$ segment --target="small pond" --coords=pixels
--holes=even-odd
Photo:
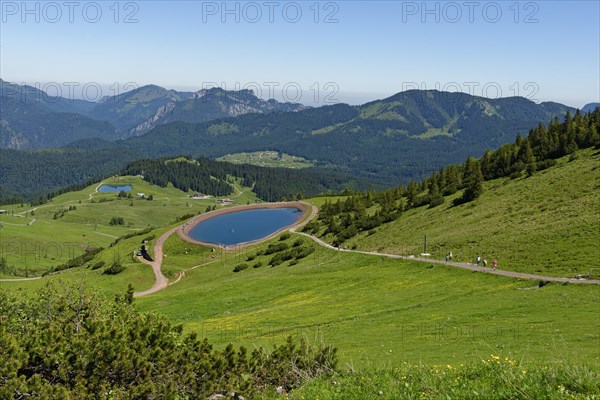
[[[117,186],[107,185],[103,185],[98,188],[99,193],[100,192],[105,193],[110,193],[114,192],[118,193],[122,191],[127,192],[131,191],[133,186],[129,185]]]
[[[188,235],[192,238],[201,242],[217,244],[229,246],[258,240],[262,239],[282,229],[295,223],[302,214],[300,210],[296,208],[274,208],[270,209],[252,209],[223,214],[210,218],[201,222],[189,231]]]

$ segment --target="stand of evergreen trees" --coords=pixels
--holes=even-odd
[[[211,160],[206,158],[201,158],[194,160],[190,155],[179,159],[166,158],[141,160],[130,163],[121,171],[120,175],[142,175],[146,181],[165,188],[169,182],[175,187],[184,191],[195,191],[215,196],[226,196],[233,193],[233,187],[228,181],[233,177],[241,179],[241,184],[251,188],[262,200],[270,202],[295,199],[304,196],[312,196],[326,192],[336,192],[340,190],[351,180],[348,176],[339,173],[323,172],[310,169],[299,170],[286,168],[261,167],[244,164],[236,164]]]
[[[121,171],[121,175],[142,175],[144,179],[148,182],[161,187],[167,187],[167,183],[172,183],[174,187],[186,192],[189,191],[194,191],[215,196],[225,196],[233,193],[233,188],[227,181],[227,173],[223,167],[219,163],[206,159],[195,161],[191,158],[172,160],[163,158],[155,160],[141,160],[130,163]]]
[[[338,245],[362,231],[368,231],[398,218],[404,210],[423,206],[436,207],[445,202],[444,197],[463,189],[463,194],[454,201],[453,205],[458,205],[475,200],[483,193],[483,181],[504,177],[516,178],[524,174],[530,176],[555,164],[555,159],[574,153],[576,150],[593,147],[600,150],[600,107],[584,116],[578,111],[573,117],[569,112],[562,123],[556,117],[547,127],[540,123],[536,128],[530,130],[528,137],[524,138],[518,133],[514,143],[507,144],[494,151],[487,150],[481,159],[470,157],[461,165],[449,165],[419,182],[412,181],[405,187],[401,185],[395,188],[379,192],[371,190],[364,193],[354,193],[344,201],[326,202],[320,209],[318,219],[306,225],[304,229],[307,232],[333,235],[333,245]],[[367,209],[378,205],[378,211],[373,215],[368,214]]]
[[[26,201],[41,204],[62,193],[73,190],[79,190],[88,185],[109,176],[123,167],[126,162],[140,158],[133,149],[125,148],[117,148],[111,143],[109,147],[96,149],[75,148],[71,147],[34,151],[24,151],[0,149],[0,204],[16,204]]]

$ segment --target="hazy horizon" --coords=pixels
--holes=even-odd
[[[163,1],[141,2],[29,2],[1,1],[0,68],[3,79],[16,83],[55,83],[59,86],[77,85],[73,98],[99,98],[124,91],[129,83],[139,87],[149,83],[179,90],[199,90],[204,85],[217,85],[229,90],[253,88],[259,97],[317,105],[341,102],[357,104],[389,96],[411,88],[457,91],[490,98],[521,96],[537,102],[552,101],[577,107],[600,100],[600,18],[600,4],[594,1],[448,2],[379,1],[263,2]],[[96,95],[93,90],[96,82],[102,87],[113,86]]]
[[[88,96],[76,89],[84,86],[75,82],[16,82],[0,77],[3,81],[18,85],[27,85],[46,92],[49,98],[57,96],[72,100],[87,100],[95,103],[100,102],[103,98],[110,97],[116,94],[122,94],[145,86],[156,85],[168,90],[174,90],[178,92],[195,92],[212,87],[201,87],[183,86],[173,87],[147,83],[140,85],[130,82],[118,87],[113,84],[90,82],[84,84],[88,86]],[[334,101],[317,103],[308,101],[296,101],[306,106],[316,107],[327,105],[343,103],[351,105],[362,105],[369,102],[385,99],[401,92],[415,89],[422,90],[436,90],[449,93],[458,92],[435,87],[430,88],[423,84],[419,87],[407,87],[403,90],[386,93],[339,93]],[[269,97],[267,89],[260,93],[251,86],[245,89],[253,90],[254,94],[264,100],[274,99],[281,102],[291,101],[281,96]],[[580,109],[589,103],[596,103],[599,101],[589,101],[578,104],[564,103],[555,100],[533,101],[537,104],[545,102],[556,102],[571,107]],[[226,90],[240,90],[244,88],[229,87],[225,85],[217,86]],[[514,97],[511,95],[491,97],[492,99]],[[303,99],[310,99],[311,96],[304,96]],[[472,94],[466,92],[459,93]]]

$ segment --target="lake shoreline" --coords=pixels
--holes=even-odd
[[[301,225],[310,210],[310,205],[299,201],[291,202],[267,203],[247,205],[243,205],[216,210],[201,214],[193,218],[178,228],[177,233],[182,239],[190,243],[221,249],[225,251],[229,251],[238,250],[246,247],[272,238],[280,234],[285,231]],[[295,208],[300,210],[300,214],[294,223],[280,229],[265,237],[255,240],[232,245],[222,245],[214,243],[200,241],[193,238],[188,234],[195,226],[204,221],[222,215],[250,210],[261,209],[276,209],[278,208]]]

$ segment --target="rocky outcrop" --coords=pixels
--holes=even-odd
[[[129,132],[129,136],[139,136],[147,132],[156,126],[162,124],[166,117],[174,110],[176,106],[176,102],[172,101],[158,108],[155,114],[151,117],[145,121],[133,128]]]

